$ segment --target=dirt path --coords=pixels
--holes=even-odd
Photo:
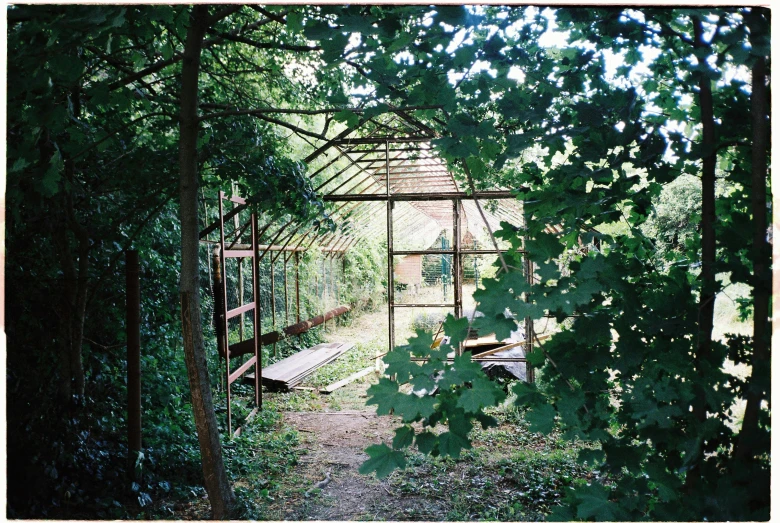
[[[312,492],[308,498],[304,498],[286,514],[286,519],[331,520],[384,519],[388,496],[387,487],[374,478],[359,474],[358,469],[367,457],[363,450],[369,445],[382,442],[389,442],[392,438],[392,420],[387,416],[379,417],[369,411],[351,411],[319,413],[287,413],[284,420],[305,435],[304,446],[309,449],[308,454],[302,456],[294,474],[314,484],[324,479],[328,471],[332,480],[319,492]]]

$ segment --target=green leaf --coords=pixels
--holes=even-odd
[[[519,381],[513,386],[512,391],[516,397],[515,404],[518,406],[528,406],[539,403],[544,401],[544,396],[538,389],[536,383],[530,383],[522,381]]]
[[[556,258],[564,252],[564,245],[560,238],[555,235],[546,233],[538,233],[536,238],[528,241],[528,246],[529,256],[536,260],[542,262]]]
[[[398,393],[393,404],[395,414],[400,415],[405,422],[415,421],[421,417],[427,417],[434,413],[435,409],[436,398],[432,396],[427,396],[419,397],[413,394],[406,394]]]
[[[419,451],[425,454],[431,454],[436,446],[438,439],[436,435],[428,431],[423,432],[419,433],[415,436],[415,440],[417,447]]]
[[[383,357],[383,362],[388,365],[386,372],[389,375],[395,375],[401,383],[405,383],[412,377],[422,374],[426,374],[426,371],[420,365],[410,360],[411,356],[410,352],[403,347],[398,347]]]
[[[447,368],[438,383],[442,389],[447,389],[453,386],[458,386],[483,378],[484,375],[480,364],[471,360],[471,352],[465,351],[462,355],[453,357],[453,364]]]
[[[467,435],[450,430],[439,435],[439,450],[442,455],[447,455],[456,458],[460,456],[461,450],[471,448],[471,444]]]
[[[398,383],[386,378],[380,378],[379,382],[371,386],[367,390],[368,398],[366,402],[367,405],[377,405],[377,415],[389,414],[395,405],[395,400],[400,394],[398,388]]]
[[[30,165],[25,158],[24,158],[19,157],[14,163],[9,171],[10,172],[17,172],[22,171],[26,166]]]
[[[345,111],[340,111],[333,115],[333,119],[339,122],[345,122],[350,129],[357,127],[358,123],[360,123],[360,117],[353,111],[343,110]]]
[[[298,11],[293,11],[286,16],[286,23],[287,27],[291,32],[296,33],[300,32],[303,28],[303,13]]]
[[[525,418],[530,424],[530,430],[548,435],[554,428],[556,412],[552,405],[549,404],[545,404],[540,406],[534,406],[526,413]]]
[[[406,447],[410,446],[414,440],[414,429],[407,425],[403,425],[405,426],[400,427],[395,430],[395,436],[392,443],[394,450],[399,450]]]
[[[62,177],[61,173],[62,165],[59,155],[55,155],[52,159],[49,167],[44,174],[41,184],[41,191],[44,196],[52,196],[59,191],[59,182]]]
[[[171,58],[172,57],[174,53],[174,49],[170,42],[165,42],[162,47],[161,49],[161,53],[163,57],[163,59],[167,60]]]
[[[595,483],[585,486],[577,487],[574,494],[577,500],[577,518],[586,520],[587,519],[594,518],[599,521],[607,521],[616,520],[611,504],[608,500],[609,492],[607,488]]]
[[[605,454],[602,450],[598,449],[583,448],[578,451],[577,461],[582,464],[590,465],[591,466],[596,467],[602,464],[605,458]]]
[[[540,348],[536,347],[534,349],[526,353],[526,358],[529,364],[536,368],[538,368],[542,366],[546,360],[545,356],[543,352]]]
[[[473,381],[471,388],[467,388],[462,391],[458,400],[457,406],[462,408],[467,412],[475,413],[480,411],[485,407],[494,406],[506,397],[502,389],[498,384],[487,379],[478,379]]]
[[[436,7],[437,13],[436,18],[440,21],[457,28],[463,24],[468,15],[464,6],[457,6],[441,5]]]
[[[328,38],[334,30],[327,22],[315,20],[311,19],[306,25],[303,32],[307,39],[319,41]]]
[[[359,471],[362,474],[368,474],[375,472],[378,479],[382,479],[390,474],[395,470],[405,468],[406,462],[403,452],[390,449],[387,445],[383,444],[369,446],[365,452],[371,457],[360,466]]]
[[[443,325],[444,334],[450,338],[450,347],[458,347],[460,343],[466,340],[468,335],[468,329],[469,319],[465,317],[456,319],[452,314],[448,314]]]

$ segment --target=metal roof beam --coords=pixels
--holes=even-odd
[[[480,191],[472,195],[460,192],[421,193],[419,192],[414,193],[392,194],[390,196],[381,193],[373,194],[360,194],[326,195],[322,197],[324,201],[344,202],[355,201],[428,201],[463,200],[476,198],[479,199],[513,199],[517,196],[508,190],[499,190],[495,191]]]

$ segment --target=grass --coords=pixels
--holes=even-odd
[[[365,518],[396,520],[471,520],[534,521],[543,519],[559,504],[569,486],[596,479],[596,473],[576,460],[583,443],[564,440],[559,433],[544,435],[531,432],[520,411],[510,407],[500,407],[491,411],[500,425],[488,429],[474,428],[473,448],[463,452],[459,458],[425,456],[413,450],[407,451],[408,467],[381,482],[372,477],[364,478],[368,487],[387,493]],[[378,378],[372,373],[355,383],[326,396],[310,390],[265,394],[265,413],[250,425],[249,430],[226,446],[226,455],[237,492],[245,511],[242,517],[254,519],[286,519],[338,501],[330,492],[314,493],[308,498],[303,495],[313,480],[302,475],[296,464],[306,448],[309,435],[282,426],[280,412],[366,410],[366,388]],[[348,325],[323,332],[324,341],[355,341],[356,347],[331,364],[324,366],[306,380],[304,386],[323,387],[374,364],[376,355],[387,350],[386,309],[358,317]],[[744,286],[730,285],[716,300],[715,337],[722,338],[725,332],[748,333],[751,322],[740,322],[735,300],[748,292]],[[409,337],[413,326],[432,328],[437,322],[432,314],[411,316],[399,316],[398,338]],[[727,371],[746,375],[750,369],[727,363]],[[740,405],[735,405],[737,422],[741,415]]]
[[[416,452],[408,452],[408,469],[392,474],[390,485],[399,492],[418,498],[420,507],[438,506],[437,514],[426,514],[430,519],[459,520],[537,521],[543,519],[563,498],[566,487],[594,477],[593,472],[577,462],[576,458],[580,443],[564,441],[557,432],[546,436],[530,432],[520,412],[510,406],[493,410],[492,414],[499,420],[499,426],[483,430],[477,427],[473,434],[474,447],[462,453],[458,459],[425,456]],[[402,519],[418,519],[411,516]]]
[[[376,346],[370,343],[358,342],[354,348],[344,354],[336,360],[329,364],[321,367],[305,380],[301,385],[312,387],[324,387],[343,379],[367,367],[373,367],[375,362],[372,358],[376,356]]]

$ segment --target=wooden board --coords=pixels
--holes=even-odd
[[[368,367],[351,375],[324,388],[320,392],[327,394],[329,394],[341,387],[346,385],[360,378],[369,374],[374,371],[374,367]]]
[[[493,349],[482,352],[473,356],[473,359],[477,360],[477,359],[501,352],[519,346],[526,344],[524,341],[514,343],[509,344]]]
[[[294,354],[263,369],[262,376],[263,382],[269,386],[290,389],[297,385],[320,367],[336,359],[341,355],[354,347],[354,343],[344,343],[337,342],[320,344]]]
[[[487,336],[483,336],[476,339],[468,339],[464,341],[464,347],[476,347],[487,344],[492,344],[501,343],[496,339],[495,333]]]
[[[271,380],[282,381],[288,381],[312,368],[320,366],[339,354],[338,350],[329,348],[313,351],[304,358],[299,358],[291,363],[288,362],[284,365],[272,370],[269,367],[268,372],[263,372],[263,377]]]
[[[320,344],[310,348],[302,350],[263,369],[263,378],[276,379],[288,369],[295,367],[305,362],[310,358],[318,351],[324,349],[331,349],[336,348],[342,344],[337,343]]]

